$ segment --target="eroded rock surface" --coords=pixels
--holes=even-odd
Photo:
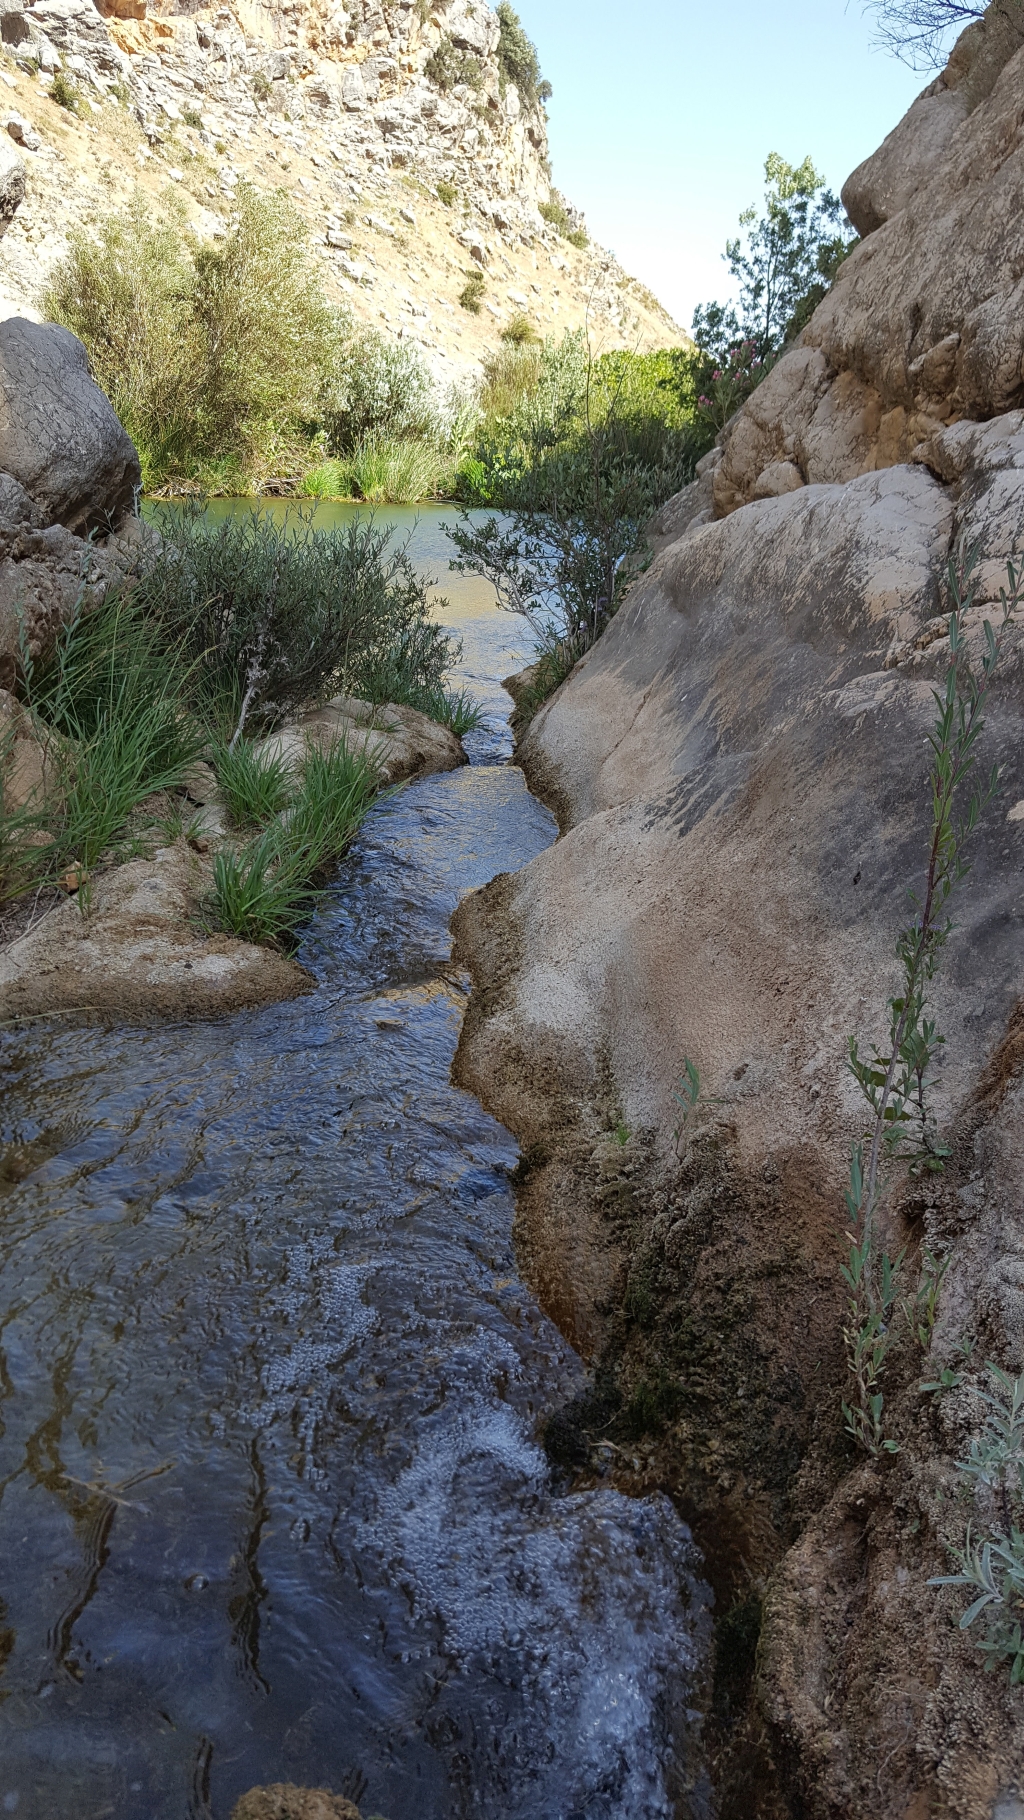
[[[79,606],[87,610],[101,600],[110,586],[130,578],[145,562],[155,537],[134,513],[140,474],[137,453],[103,393],[90,376],[85,347],[65,329],[12,317],[0,322],[0,688],[10,689],[27,654],[33,662],[49,650],[58,631]]]
[[[135,508],[142,477],[137,452],[106,397],[91,376],[85,346],[66,329],[14,317],[0,322],[0,471],[13,478],[31,499],[41,524],[60,525],[79,536],[98,531],[103,535],[118,530]]]
[[[1018,0],[995,0],[985,17],[963,35],[945,74],[921,97],[882,148],[853,174],[842,193],[862,238],[794,349],[783,357],[723,434],[723,455],[713,476],[716,511],[726,513],[767,491],[769,471],[786,474],[786,484],[836,482],[910,459],[938,428],[962,417],[982,419],[1024,404],[1024,288],[1024,220],[1019,205],[1024,166],[1024,12]]]
[[[885,1393],[897,1456],[866,1464],[842,1440],[844,1192],[850,1145],[864,1119],[845,1061],[849,1036],[882,1041],[897,975],[893,943],[927,863],[931,694],[948,661],[946,567],[961,538],[978,545],[980,584],[968,631],[975,663],[1011,559],[1024,547],[1024,435],[1015,272],[1024,259],[1017,194],[1024,59],[1006,30],[1002,61],[939,143],[849,264],[804,336],[737,417],[695,483],[655,520],[656,559],[603,638],[533,721],[520,753],[530,779],[558,811],[564,837],[520,872],[465,901],[455,926],[476,987],[459,1052],[459,1075],[518,1136],[528,1163],[518,1202],[521,1252],[546,1305],[599,1365],[593,1407],[566,1413],[566,1457],[592,1470],[610,1432],[622,1480],[638,1491],[668,1484],[703,1545],[728,1639],[760,1629],[756,1715],[712,1741],[721,1797],[815,1820],[991,1820],[1017,1811],[1024,1717],[1006,1665],[987,1675],[973,1634],[956,1628],[969,1597],[927,1584],[963,1545],[972,1502],[955,1467],[981,1429],[986,1359],[1016,1374],[1024,1358],[1024,894],[1024,628],[1011,633],[990,701],[979,765],[1003,767],[1000,793],[984,812],[931,1003],[948,1043],[933,1105],[952,1151],[944,1176],[910,1184],[894,1216],[889,1248],[952,1254],[930,1353],[900,1340]],[[687,1057],[699,1067],[705,1099],[689,1116],[680,1080]],[[920,1392],[946,1368],[963,1382],[940,1398]],[[608,1428],[614,1415],[613,1380],[633,1427]]]
[[[312,980],[298,964],[269,950],[203,929],[202,900],[211,884],[212,862],[200,858],[182,841],[157,853],[154,861],[136,860],[98,876],[89,890],[46,911],[35,925],[0,952],[0,1019],[54,1012],[94,1012],[129,1022],[161,1017],[207,1017],[291,997],[312,987]]]
[[[447,729],[415,709],[392,702],[379,707],[352,697],[339,696],[319,709],[311,710],[260,742],[261,751],[282,756],[296,767],[310,746],[324,750],[343,741],[351,752],[366,752],[381,766],[381,783],[388,787],[415,775],[424,776],[453,769],[469,761],[457,738]]]

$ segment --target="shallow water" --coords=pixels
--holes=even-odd
[[[552,820],[508,763],[507,700],[494,679],[524,660],[516,629],[478,594],[449,616],[466,640],[465,679],[489,709],[469,768],[411,785],[375,809],[308,932],[300,956],[319,981],[313,996],[216,1023],[153,1029],[0,1031],[0,1811],[32,1820],[226,1820],[237,1795],[260,1781],[328,1786],[392,1820],[655,1820],[704,1810],[684,1792],[694,1768],[688,1692],[704,1639],[689,1536],[665,1500],[630,1501],[609,1489],[558,1496],[536,1438],[541,1417],[582,1384],[582,1367],[519,1280],[510,1243],[512,1138],[448,1078],[468,982],[450,965],[449,917],[461,893],[525,862],[555,838]]]

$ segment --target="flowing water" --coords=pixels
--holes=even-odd
[[[448,921],[460,894],[543,850],[556,830],[508,760],[507,699],[494,680],[528,655],[477,584],[459,582],[442,612],[466,640],[461,678],[488,708],[466,769],[410,785],[375,809],[306,935],[300,957],[319,982],[313,996],[206,1025],[0,1031],[0,1812],[31,1820],[225,1820],[242,1791],[273,1780],[329,1787],[394,1820],[641,1820],[702,1814],[690,1700],[706,1627],[690,1538],[665,1499],[630,1500],[607,1488],[559,1496],[536,1438],[541,1417],[581,1386],[582,1367],[519,1279],[510,1243],[512,1138],[448,1078],[468,983],[451,965]],[[436,513],[421,522],[414,557],[441,572]]]

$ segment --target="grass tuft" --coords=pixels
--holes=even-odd
[[[213,762],[219,788],[232,820],[238,828],[266,823],[286,808],[292,793],[289,771],[285,758],[264,752],[251,742],[240,740],[233,749],[227,742],[217,742],[214,747]]]

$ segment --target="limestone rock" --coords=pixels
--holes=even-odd
[[[33,33],[53,46],[59,58],[75,77],[102,89],[125,76],[125,60],[114,44],[104,21],[92,0],[36,0],[24,10],[23,19]]]
[[[92,1011],[130,1022],[170,1016],[186,1018],[219,1015],[247,1006],[276,1002],[310,989],[312,982],[298,964],[268,950],[220,934],[203,937],[197,926],[199,906],[210,881],[210,867],[180,841],[150,861],[134,861],[97,878],[86,905],[72,899],[51,909],[31,929],[0,952],[0,1020],[61,1009]]]
[[[142,477],[135,449],[102,391],[91,378],[84,344],[62,327],[32,323],[17,317],[0,322],[0,469],[15,478],[31,496],[47,521],[76,532],[116,530],[133,508]]]
[[[1008,556],[1024,547],[1024,412],[936,429],[917,462],[759,500],[710,523],[699,508],[721,469],[713,465],[662,521],[668,540],[603,637],[534,719],[519,754],[530,781],[558,811],[563,837],[519,872],[469,896],[455,916],[457,954],[473,968],[474,988],[456,1073],[538,1158],[518,1216],[547,1306],[587,1335],[599,1319],[581,1291],[573,1234],[587,1213],[572,1160],[616,1116],[659,1158],[657,1185],[706,1224],[699,1271],[679,1289],[695,1331],[741,1297],[743,1340],[730,1356],[749,1398],[749,1345],[796,1463],[812,1442],[806,1411],[838,1430],[843,1306],[838,1261],[849,1140],[864,1127],[844,1060],[847,1036],[881,1034],[907,887],[921,888],[929,829],[927,736],[946,659],[945,564],[960,535],[980,544],[983,565],[967,638],[976,665]],[[955,1467],[982,1418],[974,1397],[924,1424],[914,1366],[893,1419],[902,1446],[897,1461],[846,1479],[787,1555],[751,1450],[724,1462],[709,1546],[739,1484],[747,1528],[773,1538],[757,1569],[770,1579],[758,1660],[761,1697],[799,1811],[906,1820],[905,1760],[893,1755],[890,1719],[910,1684],[925,1689],[912,1749],[920,1809],[987,1819],[1024,1751],[1024,1714],[1006,1673],[983,1675],[975,1648],[954,1628],[967,1600],[927,1586],[965,1534]],[[933,1111],[962,1159],[926,1214],[928,1239],[952,1246],[935,1366],[956,1366],[958,1336],[984,1328],[988,1353],[1014,1370],[1024,1353],[1024,949],[1020,881],[1024,858],[1024,625],[1012,635],[990,699],[980,766],[1002,765],[1005,787],[972,838],[970,882],[956,898],[957,930],[929,997],[947,1040]],[[679,1144],[678,1080],[688,1057],[698,1066],[710,1101],[699,1134]],[[700,1174],[701,1147],[726,1146],[729,1173],[717,1190]],[[826,1398],[817,1375],[829,1347],[837,1357]],[[660,1215],[666,1272],[676,1211]],[[727,1209],[749,1207],[731,1245]],[[793,357],[814,378],[813,349]],[[607,1225],[593,1232],[590,1249],[609,1244]],[[689,1414],[677,1444],[695,1446]]]
[[[1015,0],[994,0],[984,20],[967,28],[943,76],[925,92],[879,151],[853,174],[843,196],[865,239],[848,258],[795,348],[784,356],[721,435],[722,455],[714,480],[715,511],[726,514],[772,487],[783,463],[807,482],[837,482],[908,459],[943,426],[960,417],[980,419],[1024,405],[1024,218],[1018,205],[1024,173],[1024,11]]]
[[[30,717],[10,693],[0,687],[0,808],[10,814],[23,810],[36,810],[42,807],[48,780],[44,750],[34,731]]]
[[[232,1811],[231,1820],[361,1820],[359,1810],[347,1799],[324,1789],[309,1789],[290,1784],[276,1784],[252,1789],[239,1799]]]
[[[414,775],[423,776],[452,769],[468,762],[458,739],[447,729],[415,709],[391,703],[378,707],[355,698],[339,696],[322,708],[303,715],[260,742],[260,750],[283,757],[292,765],[299,764],[310,744],[326,750],[343,740],[352,751],[366,751],[380,760],[383,784],[390,785]]]

